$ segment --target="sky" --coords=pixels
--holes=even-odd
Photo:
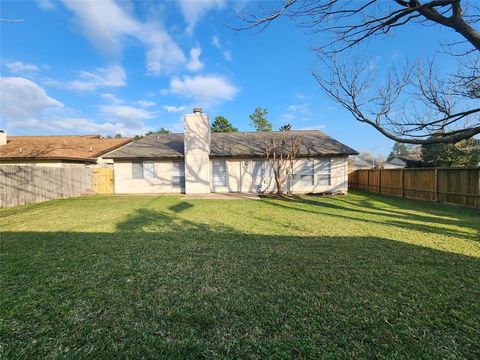
[[[198,1],[177,0],[165,2],[41,0],[37,1],[2,1],[0,18],[21,19],[22,22],[0,22],[0,69],[1,73],[0,104],[0,127],[12,135],[96,134],[131,136],[162,128],[181,133],[183,115],[199,105],[212,119],[221,114],[242,131],[251,131],[249,116],[256,107],[268,108],[268,117],[276,129],[287,122],[295,129],[318,129],[359,151],[387,155],[393,143],[368,125],[361,124],[322,93],[311,72],[317,61],[311,49],[323,34],[307,34],[287,18],[280,19],[262,32],[231,30],[241,24],[239,14],[247,8],[255,9],[256,3],[245,1],[208,0]],[[376,39],[370,55],[373,61],[372,71],[385,68],[410,56],[429,56],[436,53],[437,43],[451,38],[450,34],[434,26],[427,27],[415,25],[397,29],[390,37]]]

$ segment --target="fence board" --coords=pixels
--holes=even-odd
[[[373,192],[378,192],[389,195],[455,204],[467,206],[480,207],[480,168],[461,168],[447,169],[441,168],[437,169],[429,168],[408,168],[406,169],[373,169],[357,170],[349,174],[349,188],[354,189],[363,190]]]
[[[32,203],[54,199],[79,196],[92,191],[92,169],[80,167],[64,168],[6,165],[0,165],[0,207],[7,207]]]

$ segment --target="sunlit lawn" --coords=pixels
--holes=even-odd
[[[4,359],[95,358],[290,358],[452,358],[480,359],[480,214],[478,210],[355,193],[344,197],[325,198],[307,197],[295,201],[275,200],[183,200],[179,197],[93,197],[62,200],[21,207],[0,210],[1,267],[0,332],[0,357]]]

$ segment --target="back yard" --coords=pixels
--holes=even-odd
[[[257,358],[314,357],[320,355],[324,358],[480,358],[480,212],[476,210],[356,193],[346,197],[330,198],[305,197],[297,201],[263,200],[255,201],[183,200],[179,197],[95,197],[60,200],[28,206],[0,210],[1,262],[1,358],[8,358],[179,358],[218,357]]]

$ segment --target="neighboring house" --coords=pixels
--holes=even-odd
[[[115,186],[115,193],[178,193],[241,192],[266,192],[275,191],[275,183],[269,163],[265,159],[265,141],[270,137],[281,137],[284,132],[257,132],[211,133],[208,115],[202,114],[201,109],[194,109],[194,114],[186,115],[184,119],[184,133],[162,134],[153,134],[126,145],[106,156],[114,160]],[[356,151],[318,131],[291,131],[300,137],[303,143],[299,151],[294,167],[294,178],[285,185],[287,190],[299,193],[346,192],[348,187],[347,168],[347,159],[349,155],[356,155]]]
[[[21,165],[40,166],[61,167],[84,166],[89,165],[112,166],[113,162],[112,160],[103,159],[103,155],[131,142],[131,139],[121,138],[103,138],[99,135],[45,136],[7,136],[6,132],[0,130],[0,165]]]
[[[399,156],[395,157],[389,161],[387,161],[384,165],[384,169],[409,168],[420,167],[422,164],[422,160],[420,156],[418,155],[409,155],[407,156]]]
[[[358,158],[351,159],[349,162],[349,167],[351,171],[350,172],[352,171],[364,169],[370,169],[374,168],[373,160],[369,161],[363,159],[356,157]]]

